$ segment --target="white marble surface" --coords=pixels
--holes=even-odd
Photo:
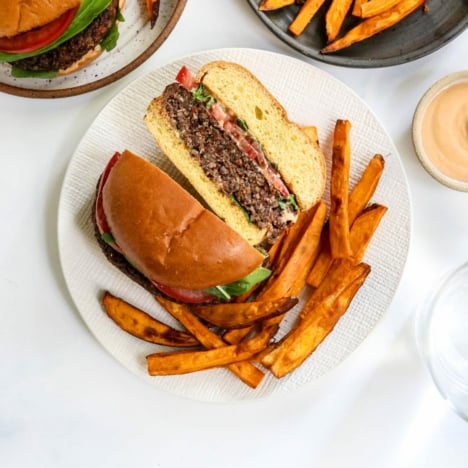
[[[184,467],[334,467],[467,467],[468,452],[468,424],[452,412],[438,394],[417,352],[413,328],[415,311],[433,283],[442,274],[468,259],[468,194],[452,191],[436,183],[420,166],[412,148],[410,130],[412,115],[420,96],[436,80],[451,72],[468,68],[468,31],[436,53],[405,65],[371,70],[341,68],[310,61],[348,84],[368,103],[388,130],[400,152],[409,180],[413,205],[414,227],[407,267],[393,303],[373,333],[349,359],[323,378],[289,395],[227,405],[195,402],[155,390],[117,363],[93,338],[71,301],[59,266],[56,229],[59,192],[69,159],[84,132],[107,101],[132,80],[162,64],[189,53],[220,47],[253,47],[299,56],[273,36],[259,21],[246,2],[224,0],[214,12],[210,0],[189,0],[183,16],[170,37],[152,58],[128,76],[106,88],[85,95],[59,100],[33,100],[0,94],[0,133],[2,145],[0,181],[0,214],[2,221],[2,241],[0,245],[0,466],[5,467]]]

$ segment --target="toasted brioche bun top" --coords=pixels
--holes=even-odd
[[[1,5],[0,24],[0,37],[11,37],[38,27],[43,26],[56,19],[68,10],[76,7],[80,5],[82,0],[3,0]]]
[[[166,174],[154,165],[126,150],[113,167],[104,186],[102,195],[104,212],[113,236],[129,261],[133,266],[151,280],[172,287],[194,289],[203,289],[236,281],[250,273],[263,262],[263,256],[234,231],[212,213],[204,208],[201,204]]]

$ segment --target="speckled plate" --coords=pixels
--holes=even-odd
[[[150,28],[148,16],[145,9],[145,0],[127,0],[123,13],[125,20],[119,26],[119,38],[117,47],[108,53],[104,53],[95,61],[85,68],[67,76],[51,79],[13,78],[10,73],[10,65],[0,62],[0,91],[20,96],[36,98],[47,98],[66,97],[81,94],[98,89],[121,78],[133,70],[145,61],[159,48],[169,35],[178,21],[184,9],[187,0],[165,0],[161,1],[159,17],[153,29]]]
[[[305,55],[326,63],[350,67],[358,67],[365,68],[391,66],[411,61],[433,52],[446,44],[466,29],[468,25],[468,0],[427,0],[426,5],[428,10],[425,14],[421,9],[416,11],[398,24],[374,37],[353,45],[347,49],[331,54],[323,54],[319,51],[325,46],[326,41],[324,21],[325,14],[329,1],[325,3],[303,33],[297,38],[288,33],[288,27],[300,7],[294,5],[270,12],[262,12],[257,9],[261,0],[247,0],[253,9],[266,26],[285,43]],[[357,22],[356,18],[349,18],[344,25],[345,30]]]

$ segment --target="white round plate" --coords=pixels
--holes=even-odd
[[[10,64],[0,63],[0,91],[15,95],[36,98],[47,98],[66,97],[81,94],[98,89],[121,78],[133,70],[145,61],[159,48],[169,35],[178,21],[184,9],[187,0],[165,0],[160,2],[160,12],[155,26],[151,29],[148,15],[145,8],[145,0],[126,0],[122,13],[125,20],[119,24],[119,39],[116,47],[109,52],[102,53],[99,58],[86,67],[67,76],[50,79],[16,78],[10,75]]]
[[[101,112],[84,136],[73,155],[64,180],[58,214],[58,235],[60,256],[66,282],[78,310],[94,335],[111,354],[126,367],[146,381],[162,390],[193,399],[216,402],[258,398],[290,391],[311,382],[339,364],[365,339],[388,308],[400,280],[409,249],[411,216],[407,180],[396,148],[385,130],[364,102],[351,90],[331,75],[297,59],[269,52],[247,49],[223,49],[205,52],[179,59],[138,79],[113,98]],[[150,294],[138,286],[107,262],[94,238],[91,211],[97,181],[107,162],[115,151],[129,149],[159,165],[180,182],[180,177],[159,151],[143,120],[148,103],[171,82],[183,64],[194,72],[202,65],[217,58],[239,63],[251,70],[282,103],[293,121],[318,127],[321,144],[327,157],[330,153],[332,134],[336,119],[349,119],[352,124],[352,156],[351,179],[354,183],[374,153],[382,153],[386,162],[385,170],[373,200],[387,206],[388,210],[368,249],[365,259],[372,267],[371,274],[346,313],[329,336],[300,368],[282,379],[277,379],[268,373],[259,387],[253,391],[225,369],[216,369],[182,376],[154,377],[147,376],[145,355],[164,348],[143,342],[122,331],[107,317],[99,301],[104,291],[108,290],[168,323],[174,324],[164,310],[160,309]]]

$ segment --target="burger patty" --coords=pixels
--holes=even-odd
[[[217,122],[209,113],[205,106],[194,98],[191,92],[177,82],[168,86],[163,93],[162,98],[163,107],[180,136],[190,151],[192,158],[196,159],[209,179],[215,183],[221,192],[233,198],[247,213],[249,220],[261,228],[267,228],[269,240],[273,241],[288,223],[285,219],[283,210],[279,206],[278,200],[280,196],[276,189],[268,183],[257,164],[248,157],[228,134],[219,127]]]
[[[119,6],[119,0],[112,0],[108,8],[99,15],[94,20],[88,27],[78,34],[54,49],[39,55],[32,57],[23,59],[13,62],[17,66],[26,70],[39,71],[49,71],[60,70],[68,68],[101,43],[115,22]]]

